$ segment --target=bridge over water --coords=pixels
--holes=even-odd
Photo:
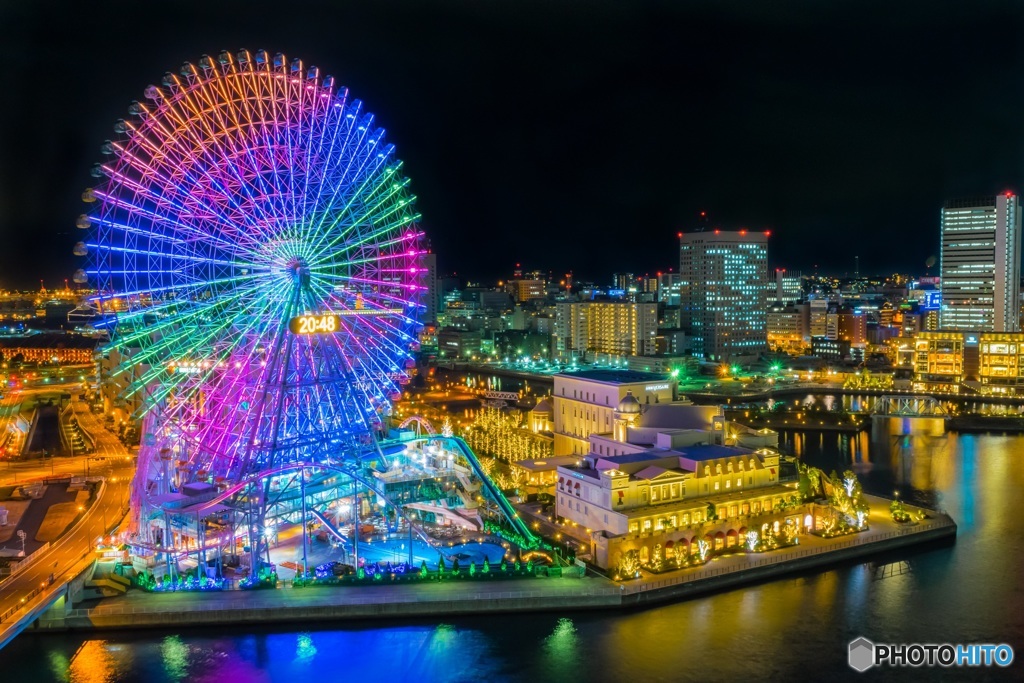
[[[919,417],[946,418],[950,417],[948,410],[941,402],[932,396],[906,395],[886,395],[869,399],[872,404],[870,411],[873,416],[888,417]]]

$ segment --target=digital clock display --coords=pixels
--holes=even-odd
[[[310,314],[291,318],[289,322],[289,329],[293,334],[302,335],[329,334],[337,332],[340,328],[340,321],[338,315],[328,314]]]

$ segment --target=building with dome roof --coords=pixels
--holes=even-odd
[[[531,431],[540,434],[550,434],[553,429],[553,422],[554,408],[552,396],[546,396],[541,398],[533,408],[529,412],[527,416],[528,425]]]

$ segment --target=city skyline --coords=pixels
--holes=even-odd
[[[473,8],[447,2],[424,7],[394,1],[371,7],[336,8],[325,3],[297,16],[205,6],[199,23],[195,6],[159,16],[139,5],[113,3],[109,12],[69,8],[55,14],[30,5],[4,7],[1,45],[10,62],[31,53],[38,68],[6,70],[0,83],[19,105],[0,112],[6,142],[0,152],[0,228],[7,247],[0,256],[0,278],[9,287],[33,287],[40,278],[57,283],[74,273],[75,216],[103,140],[114,136],[109,128],[162,72],[223,48],[260,47],[332,66],[337,79],[370,103],[402,155],[442,272],[456,271],[469,279],[500,279],[515,261],[601,283],[614,271],[655,272],[673,267],[677,232],[707,227],[772,231],[769,266],[839,274],[853,271],[857,254],[861,273],[926,272],[925,261],[939,255],[939,208],[949,199],[1021,189],[1019,153],[1024,141],[1014,114],[1018,95],[992,86],[1010,77],[1020,57],[1011,36],[1023,10],[994,3],[966,9],[886,5],[884,13],[796,3],[768,9],[701,5],[680,9],[651,4],[630,9],[598,4],[583,15],[568,4]],[[98,30],[117,38],[83,50],[75,36]],[[950,82],[970,96],[947,97]],[[835,234],[850,236],[837,249]]]
[[[311,3],[287,8],[256,0],[239,7],[99,0],[92,6],[0,8],[0,55],[9,50],[0,146],[0,659],[13,678],[31,680],[292,680],[320,670],[428,681],[833,678],[878,666],[1011,666],[1024,629],[1013,602],[1021,556],[1012,504],[1020,478],[1011,461],[1024,444],[1024,336],[1020,298],[1019,107],[1013,90],[1022,8],[995,2],[963,9],[795,1],[785,5],[593,1]]]

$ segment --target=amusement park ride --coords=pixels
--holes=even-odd
[[[358,556],[358,532],[346,534],[334,526],[341,520],[354,531],[375,505],[394,509],[427,541],[424,519],[479,528],[484,496],[526,546],[538,543],[463,441],[447,433],[389,439],[391,407],[415,367],[416,331],[423,285],[423,235],[394,150],[368,113],[327,75],[281,55],[244,51],[200,58],[145,89],[145,101],[130,105],[130,118],[116,123],[117,138],[102,145],[106,160],[92,169],[98,183],[82,195],[89,208],[77,223],[89,236],[74,249],[90,261],[75,277],[99,291],[92,301],[112,328],[111,343],[124,361],[104,381],[117,384],[123,396],[142,396],[142,441],[131,499],[130,521],[122,536],[137,569],[172,574],[195,564],[210,576],[237,562],[255,577],[270,564],[269,545],[276,523],[321,521]]]

